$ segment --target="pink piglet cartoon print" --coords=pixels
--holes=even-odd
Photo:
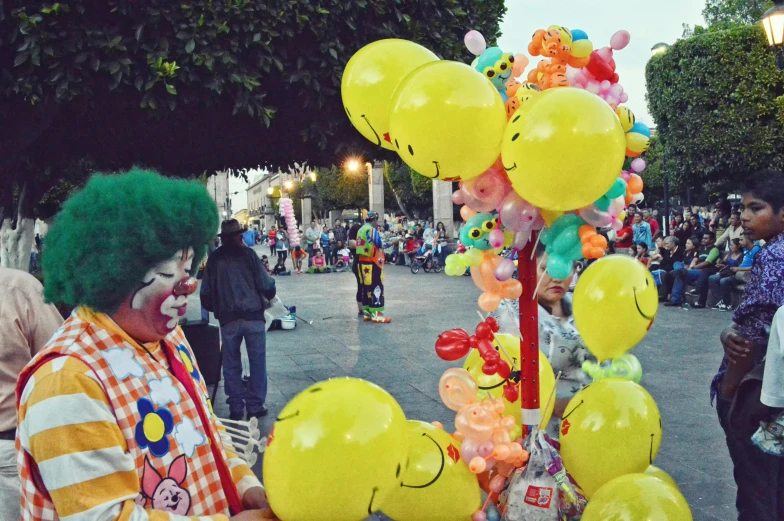
[[[167,477],[163,478],[146,457],[142,480],[142,492],[145,497],[151,500],[153,509],[165,511],[180,515],[186,515],[190,509],[191,499],[189,492],[181,486],[187,476],[187,465],[185,455],[175,458],[170,466]]]

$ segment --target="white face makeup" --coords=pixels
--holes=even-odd
[[[188,296],[174,291],[176,286],[190,278],[188,273],[192,266],[194,251],[191,247],[187,250],[180,250],[170,259],[160,263],[146,273],[141,285],[131,297],[130,306],[132,310],[137,310],[145,313],[158,329],[170,330],[175,328],[180,317],[185,314]]]

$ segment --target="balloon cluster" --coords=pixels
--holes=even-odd
[[[614,108],[628,101],[628,95],[619,81],[619,77],[616,71],[616,65],[614,60],[613,51],[623,50],[629,43],[631,37],[628,32],[623,30],[615,33],[610,40],[610,46],[601,48],[592,52],[588,63],[582,68],[568,67],[566,73],[572,87],[586,90],[599,96]]]
[[[533,56],[540,56],[548,58],[539,62],[536,68],[528,72],[528,81],[537,85],[543,91],[552,88],[569,87],[570,83],[566,74],[568,66],[579,68],[585,67],[588,63],[593,46],[583,31],[578,31],[578,39],[575,40],[573,33],[563,26],[550,26],[547,31],[540,29],[535,32],[528,46],[529,53]]]
[[[461,452],[462,459],[467,462],[471,471],[477,475],[494,467],[498,461],[520,467],[528,460],[528,453],[523,448],[520,442],[512,440],[511,434],[515,429],[517,422],[513,416],[503,416],[506,406],[502,398],[486,398],[477,402],[477,384],[465,369],[454,368],[446,370],[439,381],[439,393],[445,405],[456,412],[454,437],[462,441]]]
[[[286,224],[290,246],[292,249],[300,244],[300,241],[292,199],[284,197],[279,200],[279,206],[281,215],[283,216]]]
[[[472,347],[478,351],[483,361],[482,372],[486,375],[497,375],[502,379],[507,380],[511,374],[511,368],[508,362],[502,359],[500,353],[493,347],[494,333],[498,332],[500,328],[494,318],[489,317],[478,324],[474,335],[470,335],[466,330],[460,328],[443,332],[436,341],[435,348],[437,354],[442,360],[453,361],[458,360],[468,355]],[[511,402],[516,401],[519,395],[519,388],[513,383],[508,383],[504,388],[504,397]]]
[[[645,123],[637,122],[634,114],[628,107],[618,107],[616,111],[619,117],[623,129],[626,134],[626,155],[629,157],[637,157],[646,151],[650,143],[651,132],[649,128]]]

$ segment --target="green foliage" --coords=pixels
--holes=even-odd
[[[784,74],[776,68],[774,53],[769,49],[760,25],[735,27],[726,31],[714,31],[676,42],[669,51],[650,60],[646,68],[649,109],[656,122],[662,152],[667,158],[667,171],[671,180],[682,188],[700,188],[709,183],[736,186],[756,170],[767,167],[783,168],[784,158],[780,153],[784,144],[784,129],[781,124],[778,97],[784,94]]]
[[[402,162],[394,163],[386,163],[384,175],[385,179],[385,207],[389,209],[399,208],[399,213],[412,217],[416,215],[425,218],[427,213],[432,212],[433,199],[432,194],[432,180],[419,174]]]
[[[126,168],[138,162],[172,173],[187,173],[257,164],[260,157],[268,164],[285,164],[293,160],[309,160],[310,164],[330,164],[347,149],[362,152],[371,150],[344,115],[339,93],[341,74],[346,62],[358,48],[374,40],[393,37],[411,39],[425,45],[444,58],[471,61],[462,39],[468,28],[480,28],[490,43],[499,36],[499,22],[505,11],[503,0],[419,0],[415,2],[376,0],[191,0],[187,2],[122,0],[52,2],[48,0],[0,0],[0,103],[40,105],[54,101],[62,107],[51,129],[40,138],[57,148],[48,152],[49,162],[89,156],[100,169]]]
[[[706,5],[702,12],[702,14],[709,26],[724,26],[753,24],[759,21],[764,13],[774,3],[769,0],[707,0]]]

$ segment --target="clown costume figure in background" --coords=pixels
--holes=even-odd
[[[364,320],[376,323],[390,323],[391,319],[383,315],[384,307],[384,275],[383,270],[384,258],[382,238],[376,229],[378,215],[375,211],[371,210],[367,213],[366,222],[357,232],[356,245],[356,252],[358,256],[358,275],[364,315]]]
[[[263,487],[243,460],[225,446],[220,434],[226,431],[213,412],[202,375],[177,320],[185,314],[188,296],[197,289],[193,275],[218,227],[217,208],[199,183],[166,179],[152,172],[134,170],[120,175],[95,175],[82,190],[67,201],[47,236],[45,299],[51,302],[67,304],[77,309],[20,374],[17,390],[18,419],[17,448],[22,487],[22,520],[29,521],[48,519],[173,519],[177,516],[197,516],[215,521],[273,518]]]

